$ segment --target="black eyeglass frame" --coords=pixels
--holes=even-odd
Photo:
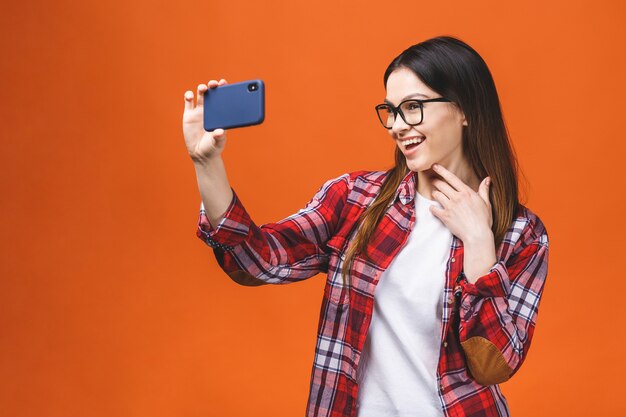
[[[409,99],[402,102],[396,107],[390,104],[386,103],[376,105],[375,108],[377,116],[383,127],[389,130],[393,128],[393,124],[391,127],[387,127],[383,121],[379,112],[379,108],[383,107],[391,109],[394,115],[394,124],[398,113],[405,123],[410,126],[417,126],[423,122],[423,103],[434,102],[452,102],[448,99],[443,97],[439,97],[437,98],[427,99],[423,100],[417,99]],[[420,109],[420,121],[414,124],[408,123],[400,107],[407,102],[418,102]]]

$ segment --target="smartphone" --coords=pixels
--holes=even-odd
[[[208,89],[204,94],[204,129],[207,131],[212,131],[218,128],[227,129],[255,125],[263,123],[265,115],[265,89],[264,82],[259,79],[230,84],[228,84]]]

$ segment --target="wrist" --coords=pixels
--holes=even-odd
[[[463,242],[464,246],[464,272],[469,283],[473,284],[482,276],[488,273],[490,269],[497,262],[497,258],[493,233],[491,231],[482,235],[478,235],[473,238]]]
[[[223,160],[220,155],[216,156],[199,159],[193,159],[194,168],[198,179],[204,178],[212,183],[228,183],[225,165]]]
[[[198,156],[190,155],[191,158],[194,165],[199,168],[206,168],[211,167],[223,162],[221,157],[221,153],[216,155],[206,156]]]
[[[494,245],[495,243],[495,237],[492,230],[486,228],[476,231],[475,233],[465,236],[462,240],[465,246],[484,246],[489,244]]]

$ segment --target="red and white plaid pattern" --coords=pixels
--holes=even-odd
[[[344,286],[340,273],[349,240],[354,236],[356,219],[375,199],[388,172],[378,171],[357,171],[327,181],[303,209],[279,222],[256,226],[235,193],[222,221],[213,230],[201,205],[197,236],[213,248],[218,263],[225,272],[245,271],[267,284],[286,284],[309,278],[321,272],[328,273],[322,304],[306,416],[311,417],[355,417],[357,412],[357,392],[356,371],[372,314],[374,291],[379,278],[405,243],[415,221],[414,203],[416,177],[413,172],[408,172],[366,249],[373,263],[360,256],[355,257],[349,276],[349,286]],[[507,402],[497,385],[482,386],[472,378],[460,343],[476,335],[486,338],[500,350],[510,368],[516,372],[528,354],[547,273],[548,249],[547,233],[540,219],[527,208],[521,206],[497,252],[498,262],[472,285],[463,277],[463,243],[455,236],[450,249],[443,298],[442,344],[437,373],[442,410],[447,417],[480,417],[509,416]]]

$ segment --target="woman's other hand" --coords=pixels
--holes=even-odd
[[[432,169],[446,181],[438,179],[433,180],[433,186],[437,189],[432,192],[432,197],[444,207],[431,206],[430,211],[443,222],[450,231],[465,243],[489,239],[494,239],[491,229],[492,225],[492,209],[489,197],[489,176],[482,180],[477,193],[454,174],[442,166],[435,164]]]
[[[480,184],[477,192],[467,185],[455,175],[440,165],[434,165],[433,169],[446,181],[435,179],[432,184],[437,188],[431,195],[444,207],[430,206],[431,212],[443,222],[450,231],[464,243],[463,270],[470,284],[474,284],[480,277],[488,273],[497,261],[496,251],[492,226],[492,210],[489,195],[490,178],[486,177]]]

